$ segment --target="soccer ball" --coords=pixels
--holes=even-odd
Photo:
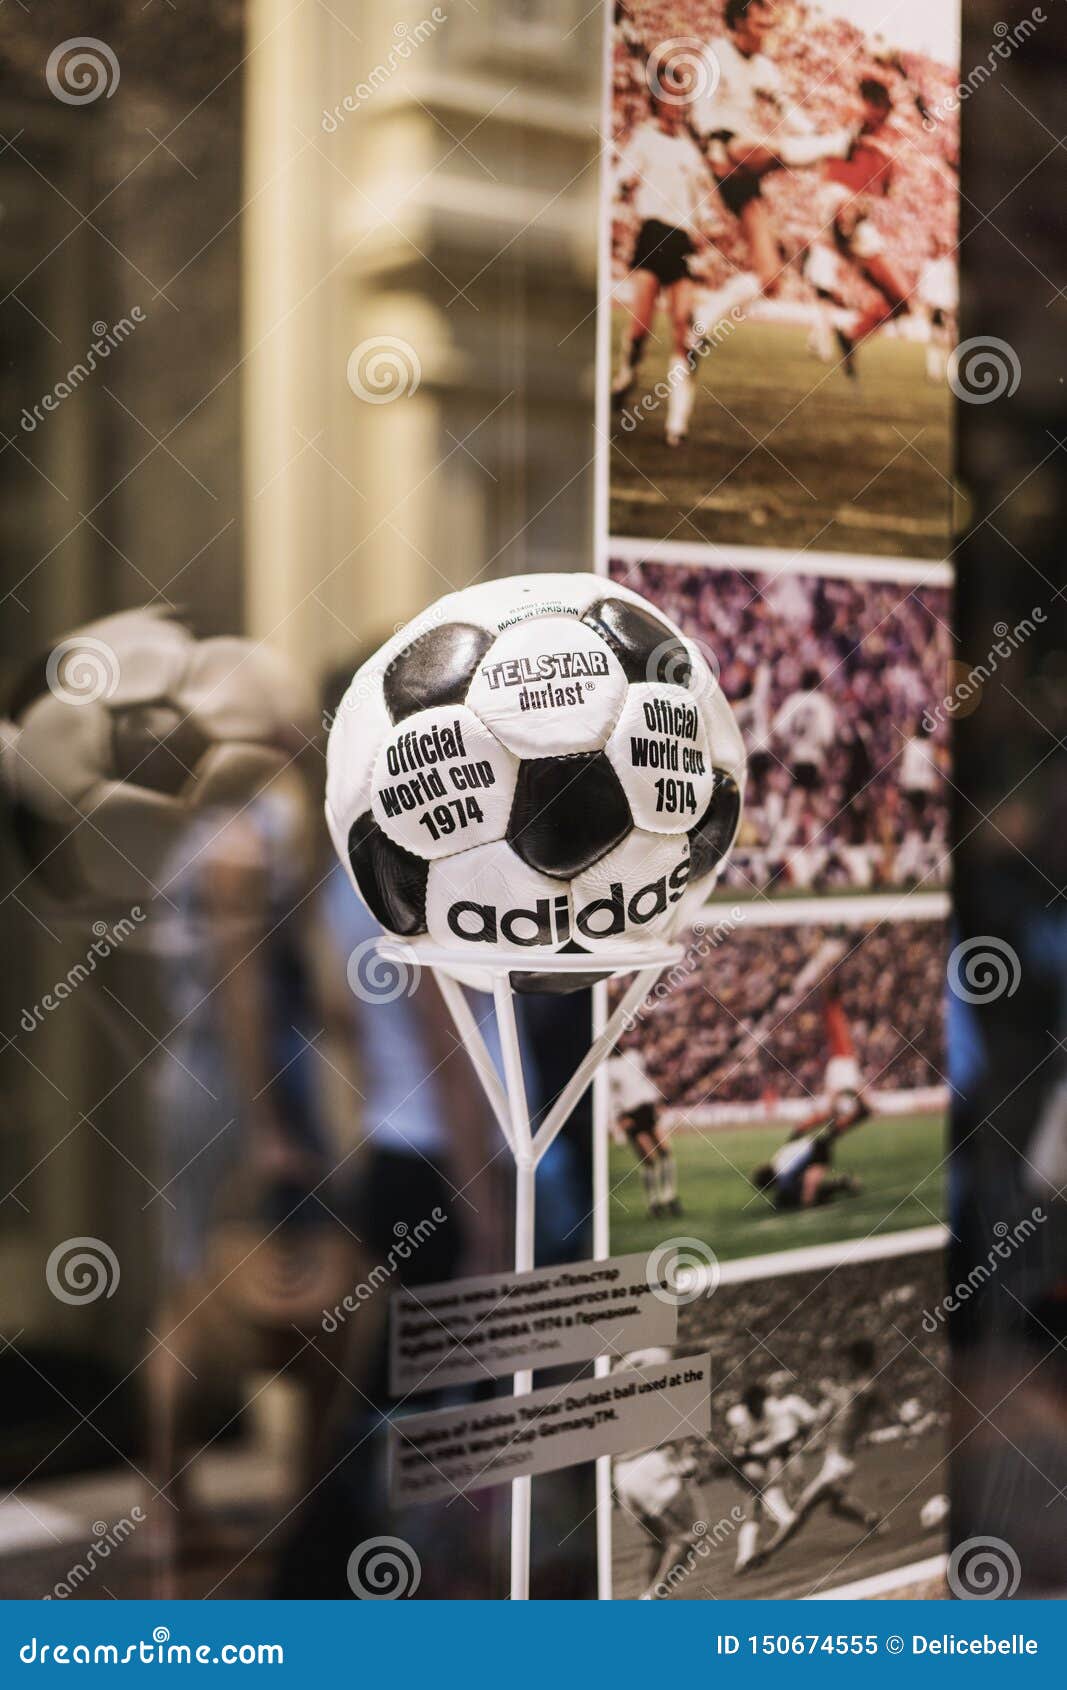
[[[99,620],[71,633],[29,666],[8,705],[9,719],[0,724],[0,766],[16,844],[40,901],[76,919],[156,893],[185,827],[195,815],[215,806],[238,806],[280,774],[313,733],[311,696],[285,660],[246,639],[221,637],[198,640],[183,624],[158,608],[139,608]]]
[[[326,816],[333,843],[359,894],[387,933],[409,940],[421,935],[453,954],[444,970],[473,985],[490,986],[487,952],[515,956],[515,989],[568,991],[602,976],[537,972],[537,964],[553,954],[582,952],[611,972],[610,954],[668,938],[707,895],[737,833],[744,780],[744,747],[730,710],[702,654],[638,594],[594,575],[509,577],[448,595],[391,639],[354,677],[337,711],[328,743]]]

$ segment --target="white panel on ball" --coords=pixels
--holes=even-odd
[[[688,880],[689,847],[687,839],[635,830],[618,846],[572,882],[573,930],[576,942],[595,951],[600,944],[618,946],[634,939],[670,936]]]
[[[504,842],[478,847],[431,864],[427,889],[427,927],[433,943],[468,952],[474,965],[482,954],[491,947],[514,952],[519,959],[553,951],[570,938],[571,908],[568,885],[526,866]]]
[[[441,602],[441,607],[448,610],[459,601],[464,616],[495,632],[500,632],[517,622],[547,615],[561,614],[580,618],[604,594],[604,583],[597,577],[585,574],[547,573],[523,577],[509,577],[480,583]]]
[[[624,703],[628,684],[622,667],[600,636],[581,622],[554,615],[515,625],[499,636],[480,663],[468,693],[468,704],[515,755],[532,758],[564,755],[599,750],[605,745]]]
[[[628,797],[636,826],[659,833],[684,833],[701,819],[713,794],[713,779],[707,733],[697,699],[684,686],[656,683],[637,683],[630,685],[622,713],[605,749]]]
[[[347,835],[353,821],[369,806],[372,777],[377,750],[392,724],[383,696],[384,665],[374,659],[357,672],[336,709],[327,745],[326,811],[331,834],[338,853],[347,866]]]
[[[717,767],[727,770],[743,792],[746,772],[746,760],[743,740],[732,710],[717,682],[713,682],[708,692],[703,695],[703,707],[708,726],[709,741],[713,762]]]
[[[515,790],[518,763],[467,706],[442,706],[407,717],[390,730],[377,755],[371,783],[371,810],[381,829],[400,846],[430,861],[504,838]]]

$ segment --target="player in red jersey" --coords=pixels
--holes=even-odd
[[[847,375],[855,376],[854,354],[858,345],[888,321],[908,310],[908,290],[886,255],[883,237],[871,216],[876,203],[889,195],[894,179],[894,160],[883,135],[892,112],[892,100],[886,84],[874,77],[867,77],[860,83],[863,113],[859,132],[844,158],[828,158],[823,165],[825,185],[823,219],[832,232],[833,248],[818,245],[809,255],[807,277],[825,302],[839,305],[835,259],[852,267],[879,296],[858,316],[849,330],[835,328]]]
[[[756,1169],[751,1177],[752,1184],[781,1210],[818,1207],[842,1195],[857,1195],[861,1188],[854,1176],[833,1172],[833,1157],[836,1141],[870,1117],[871,1109],[865,1096],[847,1018],[839,998],[829,993],[823,1006],[829,1053],[825,1076],[825,1104],[795,1127],[788,1140],[770,1160]]]

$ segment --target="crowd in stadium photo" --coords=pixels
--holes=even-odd
[[[947,589],[871,581],[655,563],[634,567],[616,562],[613,575],[647,594],[702,648],[720,653],[720,683],[740,722],[748,757],[748,783],[742,832],[721,883],[735,895],[815,889],[841,890],[907,886],[935,889],[946,880],[947,818],[944,803],[948,732],[947,723],[924,724],[925,701],[937,695],[948,659]]]
[[[737,928],[638,1022],[622,1041],[624,1048],[638,1050],[647,1075],[667,1106],[684,1111],[709,1103],[774,1103],[783,1099],[817,1099],[822,1092],[829,1054],[824,1014],[828,990],[843,1008],[863,1084],[874,1091],[907,1091],[939,1085],[944,1068],[940,1000],[944,971],[944,928],[938,920],[883,922],[869,929],[832,925]]]

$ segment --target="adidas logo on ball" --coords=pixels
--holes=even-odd
[[[530,906],[504,907],[472,900],[456,900],[446,913],[449,930],[466,943],[496,945],[503,941],[519,947],[560,946],[576,936],[598,941],[622,937],[631,928],[644,926],[680,900],[689,876],[688,858],[671,872],[627,895],[620,881],[611,882],[607,895],[592,900],[575,910],[572,921],[569,898],[565,892],[553,898],[539,898]]]

